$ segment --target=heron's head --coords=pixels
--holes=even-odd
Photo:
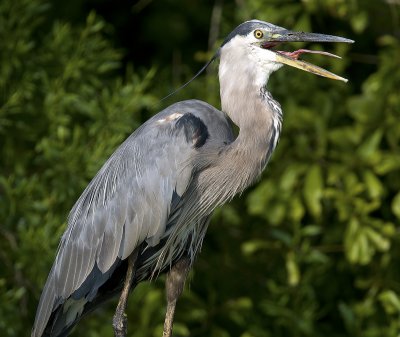
[[[336,57],[336,55],[321,51],[314,51],[303,49],[296,50],[292,52],[282,51],[278,49],[282,44],[290,42],[337,42],[352,43],[354,41],[340,37],[314,33],[296,32],[265,22],[257,20],[251,20],[241,24],[232,31],[227,37],[223,43],[220,50],[221,60],[225,57],[230,59],[230,62],[237,67],[245,67],[245,72],[254,70],[258,77],[261,70],[262,74],[261,81],[266,81],[271,73],[277,70],[285,64],[322,76],[338,80],[347,81],[347,80],[326,70],[314,65],[298,59],[303,53],[313,53]]]

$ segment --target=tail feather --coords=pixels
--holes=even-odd
[[[51,271],[41,297],[36,315],[31,337],[63,337],[67,336],[71,330],[85,315],[94,310],[101,304],[118,294],[122,289],[122,284],[127,267],[126,261],[119,260],[105,273],[98,277],[88,277],[88,280],[96,280],[96,284],[89,282],[85,283],[66,299],[57,298],[55,289],[54,278]],[[94,267],[93,274],[98,274],[98,269]]]

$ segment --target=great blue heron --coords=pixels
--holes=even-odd
[[[132,134],[111,156],[85,190],[69,214],[68,226],[62,237],[54,264],[49,275],[40,300],[31,337],[48,336],[66,336],[80,318],[114,295],[121,294],[113,322],[115,336],[126,336],[126,318],[124,314],[128,293],[140,282],[166,272],[167,309],[163,337],[171,336],[175,305],[182,291],[187,274],[202,244],[213,210],[244,190],[259,178],[277,144],[282,125],[282,111],[278,102],[273,99],[266,86],[270,74],[285,64],[332,79],[346,80],[321,68],[298,59],[302,53],[315,53],[336,56],[328,53],[302,49],[292,52],[279,51],[274,48],[283,43],[294,41],[327,42],[354,42],[344,38],[327,35],[290,31],[263,21],[253,20],[242,23],[231,32],[210,62],[219,57],[219,76],[222,111],[198,100],[188,100],[173,104],[150,119]],[[236,138],[232,131],[231,120],[240,130]]]

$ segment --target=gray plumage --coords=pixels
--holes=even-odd
[[[117,259],[124,260],[136,248],[144,242],[152,248],[169,235],[173,228],[172,223],[191,203],[195,203],[194,196],[184,204],[181,199],[195,175],[194,167],[205,164],[197,160],[196,142],[204,135],[195,134],[199,129],[189,123],[204,123],[195,119],[200,117],[209,125],[207,129],[210,141],[216,146],[231,142],[233,138],[230,126],[224,114],[206,103],[193,100],[174,104],[149,120],[130,136],[109,159],[85,190],[73,208],[68,219],[68,227],[61,240],[56,260],[48,278],[38,309],[37,319],[33,336],[40,336],[54,307],[77,291],[96,265],[102,274],[107,274]],[[162,270],[166,264],[156,270],[157,257],[153,255],[143,262],[143,266],[138,273],[138,281]],[[81,293],[78,297],[93,300],[97,290],[105,280],[94,280],[88,293]],[[180,126],[179,122],[184,116],[188,116],[186,123]],[[198,248],[192,253],[193,257]]]
[[[282,109],[265,88],[270,74],[282,65],[273,58],[275,53],[257,44],[252,32],[259,28],[266,34],[285,29],[261,21],[253,20],[240,25],[226,39],[217,54],[220,58],[219,75],[222,112],[202,101],[190,100],[173,104],[147,121],[128,138],[107,161],[85,190],[71,211],[68,220],[68,226],[61,240],[55,262],[50,272],[40,300],[31,337],[48,336],[65,336],[82,316],[121,290],[128,257],[135,252],[135,273],[133,285],[169,270],[175,263],[183,258],[188,258],[191,265],[201,246],[213,210],[227,201],[256,181],[262,172],[278,142],[282,124]],[[230,122],[239,126],[240,131],[235,139]]]

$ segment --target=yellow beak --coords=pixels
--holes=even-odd
[[[315,65],[312,64],[304,61],[292,58],[283,54],[277,53],[276,54],[276,62],[278,62],[284,64],[303,70],[320,76],[325,77],[336,80],[341,80],[339,81],[347,82],[348,80],[335,74]]]

